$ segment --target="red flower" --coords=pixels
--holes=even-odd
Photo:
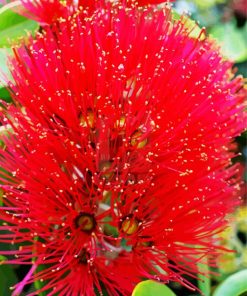
[[[35,20],[39,22],[43,25],[51,24],[59,19],[67,18],[77,11],[80,10],[90,9],[93,10],[98,7],[102,6],[111,1],[112,0],[67,0],[63,1],[59,0],[24,0],[18,1],[12,0],[8,1],[4,0],[0,0],[0,3],[5,4],[10,2],[9,8],[11,8],[18,13],[24,16]],[[173,2],[173,0],[117,0],[115,5],[126,4],[133,6],[144,6],[150,4],[158,4],[164,2]]]
[[[19,294],[25,284],[38,280],[43,281],[44,285],[40,290],[61,295],[94,295],[94,288],[100,291],[103,285],[110,295],[129,295],[135,284],[144,277],[159,280],[163,282],[178,281],[192,288],[194,286],[183,278],[185,274],[194,275],[198,259],[210,254],[216,255],[220,250],[213,235],[222,230],[226,223],[224,216],[233,210],[237,200],[236,167],[229,167],[232,155],[227,147],[231,140],[242,131],[244,125],[243,102],[244,94],[242,77],[233,78],[231,74],[231,64],[222,60],[213,42],[206,40],[202,41],[191,38],[182,21],[171,21],[171,10],[144,9],[109,6],[90,14],[86,8],[78,15],[46,29],[27,45],[14,49],[15,58],[11,60],[13,81],[9,82],[15,104],[3,107],[2,122],[12,129],[3,139],[6,145],[0,159],[0,166],[5,169],[0,176],[5,195],[1,216],[5,223],[0,229],[4,231],[0,236],[0,242],[20,244],[17,251],[0,251],[1,255],[18,255],[15,259],[10,257],[5,263],[33,265],[24,280],[16,285],[14,295]],[[34,271],[39,265],[43,266],[42,271]]]
[[[68,18],[77,9],[77,5],[75,5],[73,0],[62,1],[58,0],[33,0],[35,1],[27,0],[23,0],[19,1],[11,0],[9,4],[7,4],[9,8],[20,14],[24,16],[35,20],[39,22],[44,25],[53,23],[55,21],[60,18]],[[0,3],[6,4],[6,1],[0,0]]]

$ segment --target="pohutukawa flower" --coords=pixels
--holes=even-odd
[[[20,14],[24,16],[35,20],[39,22],[43,25],[49,25],[58,20],[58,19],[62,19],[67,18],[73,14],[79,9],[82,10],[89,9],[93,10],[103,5],[108,2],[114,2],[118,5],[121,5],[123,2],[128,5],[135,6],[143,6],[151,4],[156,4],[164,2],[173,2],[173,0],[19,0],[21,1],[12,0],[8,1],[4,0],[0,0],[0,3],[4,4],[8,4],[9,8]]]
[[[245,94],[242,77],[234,78],[231,70],[232,64],[222,59],[213,41],[192,38],[182,19],[173,22],[170,9],[158,10],[153,7],[145,8],[108,5],[93,12],[87,9],[44,30],[27,44],[13,49],[15,57],[11,60],[12,80],[9,84],[15,104],[2,106],[2,122],[10,132],[2,138],[5,144],[1,152],[0,165],[5,170],[0,172],[1,186],[5,192],[4,205],[0,209],[2,218],[5,222],[1,227],[0,241],[18,246],[16,251],[1,251],[0,255],[9,256],[4,264],[30,264],[31,268],[25,279],[14,287],[14,295],[18,295],[25,285],[34,281],[44,282],[42,288],[31,295],[44,291],[61,295],[91,295],[105,287],[110,295],[130,295],[135,284],[143,278],[155,279],[162,282],[177,281],[191,288],[195,288],[183,275],[194,275],[199,258],[221,252],[214,235],[226,226],[225,215],[233,210],[238,201],[237,168],[229,162],[234,153],[229,152],[228,146],[232,139],[242,131],[244,126],[243,101]],[[42,270],[36,268],[42,264]]]
[[[62,0],[23,0],[19,1],[13,0],[10,1],[0,0],[0,3],[5,4],[7,7],[24,16],[35,20],[39,22],[43,25],[48,25],[54,22],[60,18],[66,18],[73,14],[79,6],[82,1],[84,5],[88,6],[92,5],[95,1],[82,0],[84,1]]]

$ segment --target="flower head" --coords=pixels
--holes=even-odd
[[[192,38],[182,19],[173,22],[170,9],[158,10],[152,7],[144,8],[111,5],[91,11],[87,9],[46,29],[27,45],[14,49],[15,58],[11,60],[13,81],[8,83],[13,95],[14,104],[2,108],[2,121],[11,131],[4,138],[5,145],[0,160],[0,166],[5,169],[0,175],[5,195],[1,216],[6,222],[1,228],[0,240],[9,243],[18,243],[17,258],[10,258],[4,263],[23,264],[33,264],[30,274],[14,288],[17,295],[24,285],[38,279],[45,283],[41,290],[62,295],[94,295],[94,289],[101,291],[103,285],[111,295],[129,295],[135,284],[144,277],[165,282],[172,280],[193,287],[183,276],[187,274],[193,275],[199,257],[219,252],[213,236],[225,226],[224,216],[232,210],[237,201],[236,167],[230,167],[231,154],[227,148],[233,137],[240,133],[244,126],[243,99],[245,94],[242,77],[232,78],[231,63],[223,61],[213,41]],[[42,271],[33,271],[39,265],[43,266]],[[12,252],[0,251],[3,256]]]
[[[67,0],[63,1],[59,0],[33,0],[35,1],[24,0],[18,1],[12,0],[7,3],[8,1],[0,0],[0,3],[6,4],[6,6],[18,13],[24,16],[35,20],[39,22],[43,25],[50,25],[58,19],[63,18],[67,18],[74,13],[78,6],[73,0]],[[85,0],[83,2],[86,4],[90,2],[90,1]],[[91,1],[92,3],[95,1]]]
[[[78,9],[83,10],[93,10],[97,8],[102,7],[109,2],[114,2],[110,0],[24,0],[18,1],[12,0],[8,1],[4,0],[0,0],[0,3],[4,4],[8,4],[9,8],[24,16],[35,20],[39,22],[43,25],[50,25],[60,19],[65,19],[74,14]],[[174,0],[115,0],[116,5],[126,4],[132,6],[143,6],[151,4],[156,4],[164,2],[171,2]]]

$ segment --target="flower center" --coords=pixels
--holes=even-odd
[[[105,161],[100,164],[100,166],[101,176],[106,179],[108,180],[111,179],[114,174],[114,173],[111,167],[112,167],[112,163],[109,161]]]
[[[95,126],[95,116],[92,110],[88,110],[86,116],[80,115],[79,121],[80,119],[80,125],[83,127],[90,127],[92,130]]]
[[[80,252],[80,253],[78,257],[78,261],[79,263],[84,265],[88,263],[87,262],[90,257],[90,253],[86,251],[88,250],[84,249]]]
[[[135,218],[131,217],[126,217],[121,224],[121,228],[122,232],[128,235],[131,235],[136,233],[139,227],[139,223],[138,222]]]
[[[76,217],[75,222],[76,228],[81,228],[79,229],[85,232],[90,233],[95,229],[96,225],[96,221],[93,215],[91,214],[85,213],[81,213]]]
[[[132,134],[130,142],[132,146],[134,146],[138,149],[140,149],[146,146],[147,142],[147,138],[143,138],[143,133],[140,131],[138,130],[136,131]]]

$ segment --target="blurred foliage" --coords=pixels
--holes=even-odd
[[[222,47],[222,52],[225,57],[230,59],[238,63],[245,62],[247,59],[247,42],[246,38],[247,28],[247,22],[244,27],[238,28],[236,25],[236,23],[233,19],[233,21],[217,25],[218,26],[213,26],[210,31],[210,34],[219,42]]]
[[[222,242],[222,246],[226,247],[227,249],[234,250],[234,252],[225,253],[218,257],[218,264],[220,275],[221,276],[214,279],[221,280],[225,279],[228,275],[233,273],[241,269],[247,268],[247,206],[245,205],[238,208],[233,216],[230,218],[231,222],[231,226],[226,229],[221,235],[223,239]]]
[[[218,4],[221,4],[226,2],[226,0],[202,0],[204,1],[200,0],[191,0],[191,2],[193,2],[199,9],[203,10],[214,6]]]

